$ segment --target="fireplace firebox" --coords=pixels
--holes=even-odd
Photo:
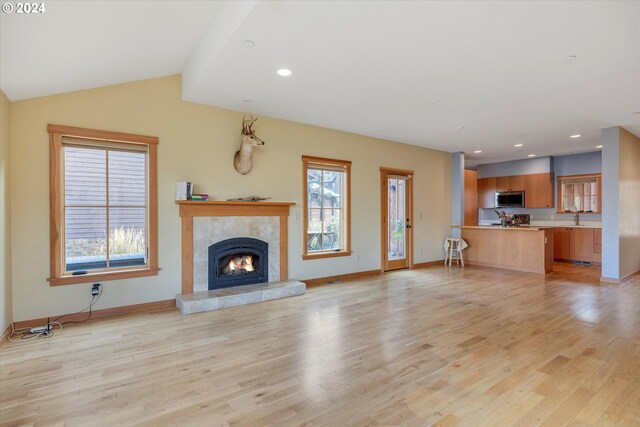
[[[254,238],[242,237],[220,241],[208,247],[208,290],[268,282],[268,243]]]

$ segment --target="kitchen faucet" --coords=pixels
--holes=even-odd
[[[581,224],[579,224],[580,218],[579,211],[576,210],[574,216],[575,225],[577,226]]]

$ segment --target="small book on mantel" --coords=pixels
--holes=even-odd
[[[206,194],[194,194],[196,193],[192,194],[191,199],[193,201],[207,201],[208,199],[208,195]]]
[[[190,200],[192,195],[192,183],[190,182],[178,182],[176,185],[176,200]]]

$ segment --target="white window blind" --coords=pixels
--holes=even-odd
[[[64,236],[65,254],[64,269],[67,273],[82,270],[109,270],[115,268],[146,265],[148,254],[147,244],[148,226],[148,165],[147,146],[143,144],[131,144],[74,138],[62,138],[64,201]]]

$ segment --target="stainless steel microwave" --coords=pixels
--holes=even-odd
[[[525,208],[525,192],[523,191],[518,192],[496,192],[495,203],[496,208]]]

